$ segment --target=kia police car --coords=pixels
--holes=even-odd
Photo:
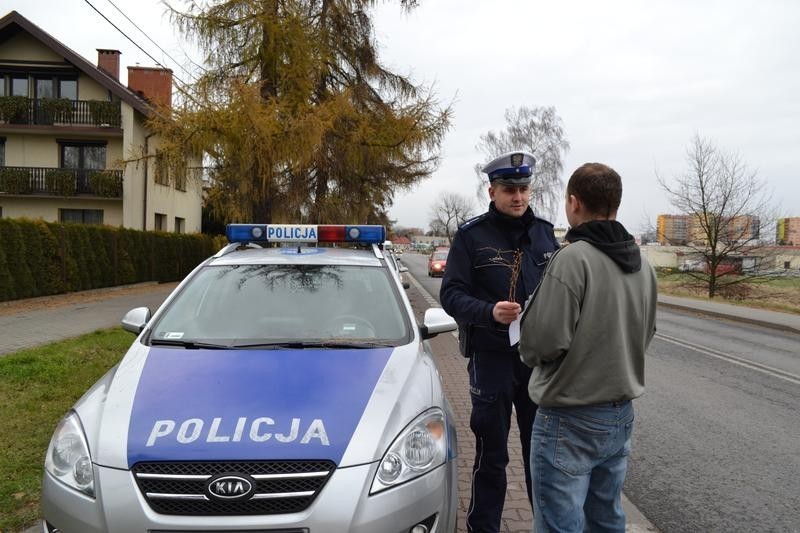
[[[424,340],[457,327],[441,308],[429,308],[418,326],[407,297],[379,245],[386,238],[383,226],[236,225],[226,228],[230,244],[193,270],[151,318],[147,307],[127,312],[122,327],[139,335],[121,362],[100,379],[58,424],[46,453],[42,493],[43,531],[137,533],[234,531],[287,533],[344,532],[450,532],[455,530],[457,483],[454,420],[437,370]]]

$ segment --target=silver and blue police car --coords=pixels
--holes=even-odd
[[[386,239],[383,226],[245,225],[228,226],[229,244],[186,277],[151,318],[148,308],[135,308],[123,318],[123,327],[139,335],[123,359],[87,392],[57,426],[46,454],[42,495],[43,531],[137,533],[236,531],[286,533],[353,532],[454,532],[457,503],[456,443],[453,417],[425,339],[456,328],[455,322],[439,308],[429,308],[419,326],[399,278],[378,245]],[[358,243],[368,247],[356,250],[346,245]]]

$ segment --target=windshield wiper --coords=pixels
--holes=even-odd
[[[231,349],[231,345],[225,345],[210,343],[193,341],[189,340],[188,341],[171,339],[150,339],[150,346],[171,346],[182,347],[188,349]]]
[[[343,341],[332,340],[328,341],[299,342],[299,341],[269,343],[238,344],[231,347],[241,349],[313,349],[319,348],[326,349],[367,349],[396,346],[394,344],[366,341],[357,341],[353,340]]]

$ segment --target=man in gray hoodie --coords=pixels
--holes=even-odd
[[[621,178],[611,167],[598,163],[586,163],[575,171],[567,184],[566,213],[571,228],[565,238],[569,243],[552,257],[539,286],[529,300],[522,317],[520,349],[521,359],[534,370],[529,383],[529,395],[540,406],[535,418],[531,442],[531,464],[534,498],[535,532],[625,531],[625,517],[620,500],[630,451],[634,414],[631,400],[644,392],[644,354],[655,332],[657,285],[654,269],[642,258],[633,238],[615,218],[622,194]]]

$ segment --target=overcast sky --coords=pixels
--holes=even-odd
[[[656,172],[668,178],[686,170],[686,148],[693,135],[700,134],[726,150],[737,152],[766,181],[785,215],[800,216],[800,30],[800,2],[792,0],[652,0],[606,1],[578,0],[555,2],[527,0],[421,0],[420,8],[403,15],[395,3],[380,4],[374,15],[383,63],[396,72],[410,75],[415,82],[433,86],[442,104],[453,103],[454,123],[444,143],[442,164],[435,174],[411,191],[399,194],[389,214],[400,225],[427,228],[431,203],[441,191],[452,191],[475,199],[474,164],[483,162],[475,147],[482,133],[505,128],[504,110],[511,107],[554,106],[563,122],[571,148],[565,159],[563,181],[584,161],[601,161],[613,167],[622,175],[624,191],[619,219],[634,233],[660,213],[673,212],[657,185]],[[14,9],[94,63],[97,47],[122,50],[122,71],[129,65],[151,66],[154,62],[99,16],[84,0],[2,0],[1,14]],[[175,34],[158,0],[112,0],[175,60],[184,61],[190,47]],[[188,75],[127,21],[108,0],[88,0],[158,60],[175,71],[176,76],[188,81]],[[565,225],[565,216],[560,211],[554,223]]]

